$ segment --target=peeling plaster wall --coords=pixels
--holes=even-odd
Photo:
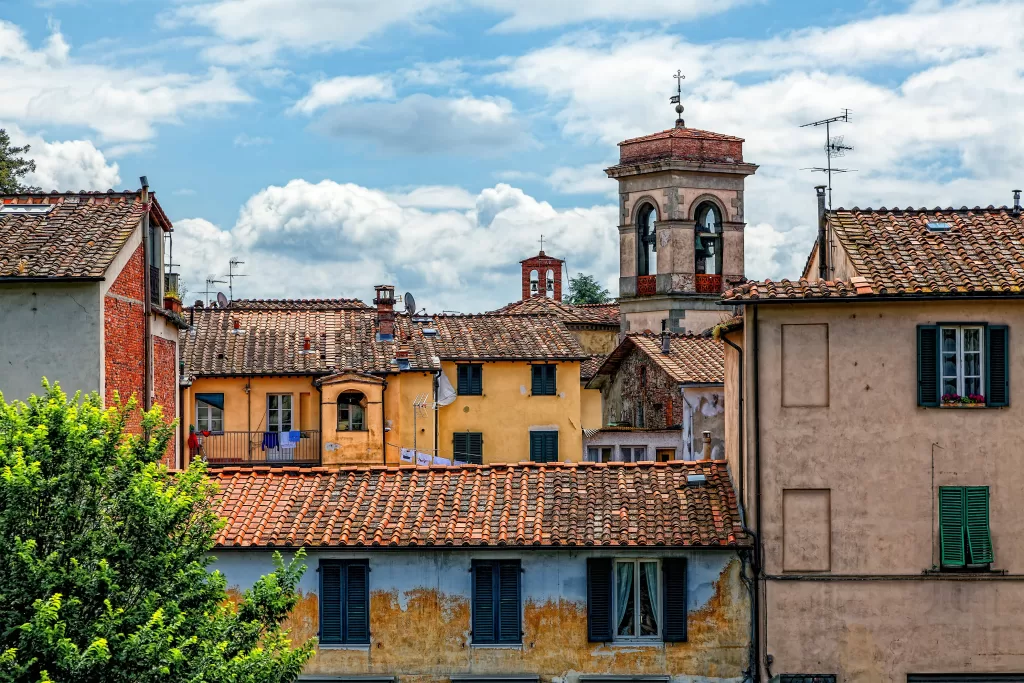
[[[725,459],[725,406],[724,387],[683,387],[682,392],[683,405],[682,416],[683,441],[685,450],[682,459],[688,460],[701,459],[703,450],[703,431],[710,431],[712,440],[712,459],[717,460]]]
[[[679,385],[673,380],[645,354],[634,349],[628,354],[603,390],[604,396],[604,424],[622,423],[654,429],[662,429],[668,426],[682,424],[682,398],[679,392]],[[643,406],[644,424],[636,424],[637,406]]]
[[[749,613],[748,594],[739,579],[740,561],[733,552],[665,551],[641,555],[625,552],[618,556],[648,557],[681,556],[688,558],[688,642],[635,646],[590,643],[587,639],[586,602],[586,557],[614,555],[606,551],[559,551],[537,550],[522,552],[436,550],[432,551],[311,552],[305,561],[309,568],[300,583],[301,598],[289,621],[295,642],[315,636],[318,630],[317,561],[325,557],[370,558],[371,645],[360,648],[321,647],[304,672],[321,675],[398,675],[402,681],[440,682],[455,674],[536,673],[546,682],[576,683],[580,674],[670,674],[675,683],[741,681],[748,655]],[[522,558],[523,645],[515,647],[484,647],[471,645],[470,628],[471,560],[476,559]],[[271,552],[222,552],[213,566],[225,575],[235,597],[272,569]]]

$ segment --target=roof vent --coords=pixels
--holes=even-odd
[[[423,328],[422,331],[423,336],[428,337],[436,337],[438,334],[438,330],[434,328]]]
[[[705,484],[707,480],[705,475],[701,473],[696,474],[687,474],[687,486],[700,486]]]
[[[928,231],[933,232],[949,232],[951,229],[951,224],[947,222],[929,221],[926,225]]]
[[[5,204],[0,207],[0,215],[40,215],[49,213],[57,205],[53,204]]]
[[[433,322],[432,317],[428,316],[412,316],[412,322],[421,324],[425,323],[429,323]]]

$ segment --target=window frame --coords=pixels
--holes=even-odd
[[[694,246],[695,266],[695,274],[710,274],[721,275],[723,263],[722,252],[724,225],[724,215],[720,207],[714,201],[706,200],[700,203],[696,209],[694,226],[695,230]],[[698,252],[696,247],[698,239],[704,242],[711,242],[714,246],[713,253],[708,256],[706,249]],[[705,225],[708,212],[713,212],[718,219],[709,231]],[[714,273],[708,273],[706,260],[711,257],[714,261]],[[704,253],[704,257],[699,257],[697,253]]]
[[[966,324],[955,324],[947,323],[938,325],[938,349],[939,377],[940,385],[939,390],[940,398],[950,393],[954,393],[962,397],[968,395],[965,389],[965,381],[969,378],[965,374],[965,354],[978,354],[978,374],[969,376],[970,379],[978,379],[979,391],[974,392],[988,399],[988,389],[986,385],[987,331],[985,323]],[[978,331],[978,347],[976,351],[965,351],[964,335],[968,331]],[[944,333],[947,329],[955,332],[955,348],[953,352],[946,351],[944,347]],[[955,356],[956,370],[956,375],[947,375],[945,371],[945,364],[946,356],[951,354]],[[954,380],[956,384],[956,392],[945,392],[946,382],[950,379]]]
[[[524,628],[524,618],[523,584],[522,577],[523,571],[521,559],[514,558],[487,560],[477,559],[471,560],[471,607],[470,622],[471,646],[496,647],[522,646],[523,642]],[[500,596],[501,588],[501,568],[502,564],[514,564],[517,583],[517,612],[518,634],[514,639],[501,639],[500,626],[502,617]],[[474,630],[477,608],[477,569],[482,566],[490,566],[492,573],[491,600],[493,639],[481,639]]]
[[[271,432],[281,433],[294,430],[294,397],[292,393],[268,393],[266,396],[266,431]],[[279,407],[271,408],[271,397],[280,399],[288,398],[288,408],[284,408],[279,402]],[[282,429],[284,424],[283,417],[283,413],[286,409],[288,413],[288,429]],[[278,415],[278,419],[276,425],[272,420],[271,416],[275,411]]]
[[[457,365],[457,376],[456,391],[458,396],[482,396],[483,392],[482,371],[483,363],[461,363]],[[476,380],[477,386],[474,386],[474,370],[477,375]]]
[[[612,632],[614,642],[663,642],[664,623],[664,609],[663,576],[661,558],[641,557],[634,558],[614,557],[612,564],[612,592],[611,611],[614,622]],[[620,564],[634,564],[633,585],[634,615],[634,632],[638,633],[640,629],[639,611],[640,597],[640,572],[642,563],[654,563],[656,567],[656,578],[657,584],[655,594],[652,598],[652,602],[656,602],[660,611],[656,634],[650,635],[641,635],[623,636],[618,634],[618,583],[619,577],[617,569]]]
[[[363,394],[356,392],[343,392],[338,395],[336,406],[336,431],[341,432],[363,432],[368,431],[366,416],[366,410],[362,405],[360,401],[353,403],[350,401],[342,401],[342,398],[347,396],[352,397],[359,396],[365,399]],[[353,427],[352,407],[358,408],[361,416],[361,428],[357,429]],[[341,428],[342,417],[341,413],[343,408],[347,409],[349,414],[348,419],[348,428]]]
[[[223,426],[224,414],[224,410],[197,397],[195,403],[196,414],[195,419],[196,430],[200,432],[208,431],[212,434],[222,434],[224,431]],[[212,429],[212,422],[214,415],[212,411],[218,411],[219,415],[220,429]],[[202,418],[204,411],[207,424],[207,429],[203,429],[202,424]],[[223,403],[223,394],[221,394],[222,398]]]
[[[636,214],[636,272],[638,276],[657,275],[657,228],[659,220],[657,207],[651,200],[641,201]],[[653,215],[653,225],[648,225],[649,219]]]
[[[320,560],[317,568],[318,578],[318,638],[321,645],[341,647],[352,646],[367,647],[371,644],[372,632],[370,605],[370,578],[371,570],[368,558],[352,559],[325,558]],[[349,581],[348,568],[352,565],[360,565],[366,568],[366,583],[364,593],[364,603],[366,611],[366,639],[353,638],[348,635],[349,589]],[[324,566],[340,567],[339,613],[340,617],[341,638],[337,640],[326,640],[323,633],[324,607]]]
[[[619,445],[620,456],[623,458],[620,462],[632,463],[649,461],[646,457],[650,448],[646,445]],[[641,452],[645,456],[643,460],[636,459],[637,452]],[[625,458],[627,453],[629,454],[629,459]]]
[[[606,462],[614,462],[615,451],[615,447],[610,445],[588,445],[587,450],[586,461],[599,463]],[[599,451],[596,459],[591,459],[591,451]],[[601,458],[606,451],[609,458],[606,460]]]
[[[557,377],[557,364],[551,363],[536,363],[531,365],[531,395],[536,396],[557,396],[558,392]],[[548,391],[548,383],[550,379],[551,391]],[[551,375],[551,378],[546,377],[547,373]]]

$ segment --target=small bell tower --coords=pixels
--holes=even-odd
[[[723,310],[717,303],[723,292],[744,279],[744,179],[755,172],[758,166],[743,161],[741,138],[685,127],[681,91],[682,72],[677,72],[677,94],[671,98],[677,115],[674,128],[619,143],[620,163],[605,170],[608,176],[618,181],[620,202],[619,240],[620,250],[619,300],[623,332],[649,330],[697,333],[720,322]]]
[[[536,256],[520,261],[522,272],[522,299],[526,300],[534,296],[543,296],[558,301],[562,301],[562,277],[563,261],[546,255],[543,249],[543,234],[540,239],[541,249]]]

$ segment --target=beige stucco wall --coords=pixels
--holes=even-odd
[[[614,350],[618,343],[618,328],[614,328],[610,330],[570,330],[570,332],[580,344],[585,353],[595,355],[605,355],[610,353]]]
[[[1019,302],[946,302],[759,306],[760,441],[765,571],[770,577],[787,574],[795,561],[823,563],[813,581],[767,580],[767,654],[774,656],[773,672],[840,673],[840,681],[906,681],[906,673],[1024,671],[1024,582],[988,577],[971,583],[921,574],[938,563],[935,506],[938,485],[989,485],[995,569],[1024,575],[1024,546],[1019,540],[1024,523],[1024,508],[1019,503],[1024,474],[1016,456],[1023,433],[1024,381],[1024,349],[1013,336],[1024,333],[1024,309]],[[1011,326],[1011,407],[1001,409],[917,408],[916,325],[949,321],[1002,323]],[[783,325],[827,325],[826,372],[810,363],[783,371]],[[786,489],[824,503],[824,513],[783,518]],[[807,395],[826,398],[814,406],[784,406],[782,386],[808,382]],[[751,317],[748,313],[744,363],[750,404],[752,346]],[[902,579],[824,582],[821,575],[898,576]],[[747,421],[748,453],[754,454],[754,431]],[[750,504],[754,491],[748,486],[745,498]]]
[[[581,387],[581,417],[583,429],[596,429],[603,426],[602,417],[602,394],[600,389],[586,389]]]
[[[690,309],[685,311],[685,316],[680,319],[680,332],[691,334],[698,334],[720,323],[730,315],[723,310],[702,310]],[[633,332],[651,331],[659,333],[662,329],[662,321],[669,317],[669,311],[666,309],[642,312],[623,312],[623,316],[628,322],[628,331]]]

